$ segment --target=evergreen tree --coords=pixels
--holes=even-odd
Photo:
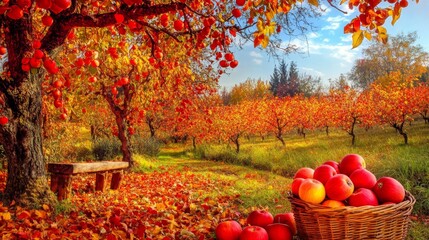
[[[277,91],[280,80],[280,77],[279,72],[276,66],[275,67],[273,73],[270,78],[270,83],[269,81],[270,89],[270,90],[274,96],[277,96]]]
[[[288,88],[287,95],[292,96],[293,96],[299,93],[299,88],[300,82],[299,75],[296,63],[292,61],[289,67],[289,76],[287,84]]]
[[[287,68],[288,66],[283,59],[280,63],[279,70],[279,84],[277,88],[277,91],[276,96],[281,97],[287,96],[287,90],[288,80],[289,76]]]

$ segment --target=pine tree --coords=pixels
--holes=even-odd
[[[277,96],[277,92],[280,81],[280,78],[279,71],[275,65],[274,71],[273,69],[273,74],[271,75],[269,84],[270,86],[270,91],[272,92],[273,96]]]

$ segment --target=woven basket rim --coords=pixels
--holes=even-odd
[[[333,208],[334,207],[324,206],[320,204],[315,204],[306,202],[294,196],[291,191],[288,191],[288,199],[292,205],[297,205],[311,211],[314,211],[320,213],[332,214],[336,213],[340,214],[347,213],[347,214],[354,213],[363,213],[378,212],[382,212],[397,211],[398,209],[402,209],[411,207],[415,204],[416,200],[414,196],[408,191],[405,191],[405,197],[403,201],[399,203],[393,204],[382,204],[375,206],[361,206],[357,207],[353,206],[345,206]]]

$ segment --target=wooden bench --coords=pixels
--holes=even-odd
[[[110,188],[113,189],[117,189],[120,187],[120,183],[123,174],[123,170],[129,167],[129,162],[117,162],[103,161],[101,162],[77,163],[48,163],[48,170],[51,174],[51,190],[57,194],[59,200],[67,199],[71,193],[71,184],[73,176],[84,173],[96,173],[96,177],[95,188],[96,191],[104,191],[106,187],[106,183],[107,175],[110,171],[112,174]]]

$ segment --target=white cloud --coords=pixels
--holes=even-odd
[[[251,56],[257,58],[263,58],[262,54],[259,53],[255,51],[252,51],[248,54]]]
[[[350,34],[345,35],[340,37],[341,42],[349,42],[347,43],[352,42],[352,38]]]
[[[260,65],[264,62],[263,61],[262,59],[252,59],[252,60],[255,64]]]
[[[301,67],[301,69],[305,72],[310,75],[314,75],[322,77],[326,75],[322,72],[316,70],[312,68],[305,67]]]
[[[263,63],[263,56],[262,54],[255,51],[252,51],[248,54],[252,57],[252,61],[256,64],[259,65]]]

